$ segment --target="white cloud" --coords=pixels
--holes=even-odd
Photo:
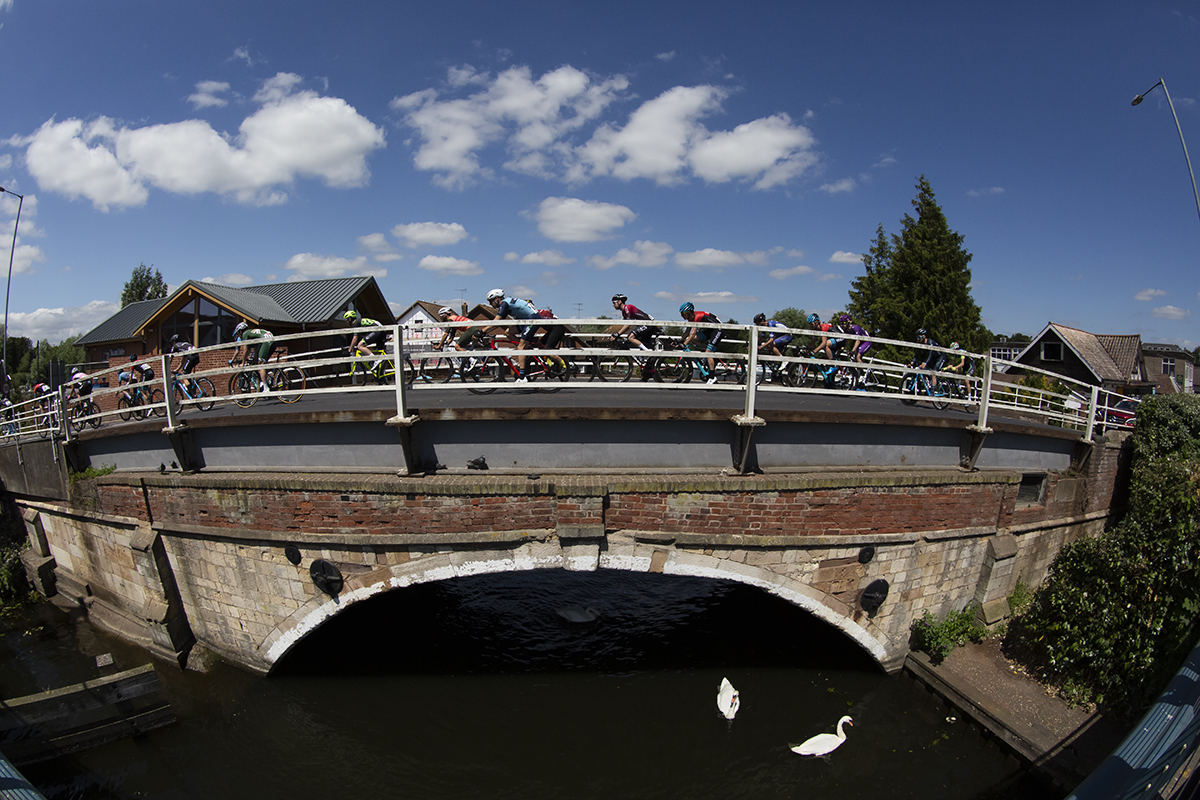
[[[1152,316],[1158,318],[1174,320],[1182,320],[1190,317],[1190,311],[1173,306],[1167,305],[1168,306],[1159,307],[1152,310]]]
[[[435,256],[429,255],[424,257],[418,262],[417,267],[442,275],[468,276],[481,275],[484,271],[477,262],[446,256]]]
[[[44,237],[44,231],[36,227],[38,205],[37,196],[28,193],[22,200],[7,192],[0,195],[0,212],[3,216],[2,229],[0,229],[0,254],[6,253],[12,255],[12,272],[19,274],[32,272],[34,263],[44,263],[47,259],[40,247],[21,242],[24,237]],[[13,244],[14,228],[18,209],[21,213],[15,248]]]
[[[288,278],[288,282],[304,280],[341,277],[346,275],[357,276],[372,276],[378,278],[386,277],[387,273],[386,269],[370,269],[366,256],[349,259],[335,256],[301,253],[293,256],[285,263],[285,268],[292,271],[292,275]]]
[[[370,180],[365,158],[374,150],[384,146],[384,132],[339,98],[322,97],[311,91],[292,92],[300,77],[282,72],[266,82],[254,99],[264,105],[243,121],[236,136],[221,134],[204,121],[192,120],[134,128],[123,127],[105,116],[86,123],[78,119],[49,120],[27,139],[26,166],[43,190],[89,199],[95,207],[106,212],[110,206],[141,206],[147,201],[149,185],[177,194],[213,192],[246,204],[271,205],[287,202],[287,194],[280,189],[303,177],[319,178],[333,188],[362,187]]]
[[[633,248],[622,248],[614,256],[607,258],[597,255],[591,257],[588,261],[592,266],[602,270],[606,270],[619,264],[624,264],[639,267],[659,267],[665,264],[669,256],[674,252],[672,247],[665,243],[639,240],[635,242]]]
[[[851,252],[839,250],[834,252],[830,258],[828,262],[833,263],[858,264],[862,262],[862,256]]]
[[[852,191],[856,186],[855,180],[851,178],[845,178],[833,183],[828,183],[821,186],[820,190],[832,195],[833,194],[843,193]]]
[[[656,54],[655,58],[661,61],[666,62],[672,60],[675,56],[675,51],[665,52]]]
[[[201,81],[196,84],[196,92],[188,97],[188,101],[192,103],[195,109],[210,107],[225,107],[229,101],[217,95],[230,90],[230,84],[226,82],[214,81]]]
[[[728,291],[689,293],[683,293],[660,291],[653,294],[656,299],[673,302],[690,301],[699,305],[704,304],[708,305],[734,303],[758,302],[758,297],[739,295]]]
[[[58,343],[71,336],[86,333],[121,309],[118,303],[97,300],[78,307],[40,308],[32,312],[13,312],[9,314],[9,324],[11,335],[27,337],[35,342],[45,340],[54,343]]]
[[[245,286],[253,284],[253,278],[239,273],[227,273],[220,276],[214,277],[206,277],[200,280],[205,283],[215,283],[220,285],[236,287],[237,286]]]
[[[357,241],[360,249],[366,252],[373,261],[380,263],[387,263],[402,260],[403,256],[395,252],[392,246],[384,234],[378,232],[358,237]]]
[[[574,242],[596,241],[610,237],[611,232],[636,218],[636,214],[630,209],[621,205],[563,197],[547,197],[540,205],[535,215],[540,233],[553,241]]]
[[[814,271],[811,267],[803,265],[799,265],[794,267],[775,269],[768,273],[769,276],[777,280],[781,280],[798,275],[812,274]]]
[[[745,258],[739,253],[711,248],[705,248],[701,250],[690,252],[679,252],[675,254],[674,260],[677,265],[685,269],[697,269],[707,267],[715,268],[719,271],[725,268],[745,264]]]
[[[463,225],[456,223],[425,222],[396,225],[392,230],[392,234],[411,249],[420,246],[446,246],[455,244],[467,237],[467,233]]]
[[[520,258],[521,263],[528,264],[543,264],[547,266],[561,266],[567,264],[574,263],[577,259],[567,256],[558,250],[553,249],[537,252],[531,252]]]
[[[1135,295],[1135,299],[1141,301],[1149,301],[1156,297],[1164,296],[1168,293],[1163,290],[1149,288],[1141,291]]]
[[[494,77],[476,72],[471,66],[456,66],[449,71],[445,97],[433,87],[392,99],[391,108],[404,114],[405,124],[417,132],[419,144],[413,158],[417,169],[434,172],[434,183],[454,190],[495,176],[495,170],[485,162],[487,150],[502,147],[507,154],[502,169],[576,184],[604,175],[628,181],[642,177],[666,186],[681,183],[693,175],[709,183],[742,181],[762,190],[789,182],[816,162],[812,132],[782,113],[745,122],[727,131],[709,131],[699,120],[717,113],[730,90],[717,86],[676,86],[639,105],[622,124],[600,118],[610,106],[626,98],[630,80],[621,74],[601,79],[565,65],[534,80],[528,67],[513,67]],[[584,144],[578,144],[590,126],[594,128]],[[673,54],[663,53],[657,57],[665,61]],[[455,93],[468,86],[471,94]]]
[[[975,197],[999,195],[1004,193],[1005,189],[1002,187],[988,187],[981,189],[972,189],[967,192],[968,196]]]

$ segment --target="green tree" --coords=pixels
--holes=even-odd
[[[852,282],[848,313],[879,337],[914,341],[917,329],[926,328],[935,340],[944,345],[956,340],[972,352],[985,352],[993,337],[981,321],[981,310],[971,296],[971,254],[963,248],[963,235],[951,230],[928,181],[921,175],[916,187],[917,195],[912,204],[917,214],[916,219],[907,213],[901,221],[901,232],[888,239],[881,225],[877,230],[876,239],[863,259],[865,274]]]
[[[798,309],[794,307],[788,307],[774,312],[769,318],[774,320],[790,328],[803,329],[807,328],[807,316],[803,309]]]
[[[123,308],[131,303],[151,299],[165,298],[168,294],[167,286],[158,270],[141,263],[133,270],[130,280],[125,283],[121,298],[121,307]]]

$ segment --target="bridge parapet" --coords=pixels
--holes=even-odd
[[[116,474],[76,483],[67,501],[23,501],[31,534],[42,537],[43,558],[54,558],[59,591],[91,606],[98,622],[182,662],[193,640],[252,670],[266,672],[307,633],[351,604],[403,585],[489,572],[531,569],[619,569],[695,575],[743,581],[788,600],[844,631],[886,669],[898,668],[907,650],[909,627],[925,610],[935,614],[1005,598],[1019,580],[1037,586],[1062,543],[1099,531],[1108,517],[1118,460],[1094,457],[1084,471],[1047,471],[1036,488],[1022,471],[935,469],[816,469],[783,475],[653,476],[560,476],[474,475],[442,476],[249,474],[179,475],[148,473]],[[329,562],[345,580],[333,597],[318,589],[309,572],[316,561]]]

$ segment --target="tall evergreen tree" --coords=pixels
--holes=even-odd
[[[124,285],[121,297],[121,307],[123,308],[131,303],[149,299],[159,299],[167,296],[167,286],[158,270],[152,270],[143,263],[133,270],[130,280]]]
[[[852,282],[848,311],[880,337],[913,341],[917,330],[924,327],[936,341],[947,347],[954,340],[973,352],[985,352],[993,337],[981,321],[981,310],[970,293],[972,254],[963,249],[963,236],[950,228],[926,178],[921,175],[917,185],[917,197],[911,202],[917,213],[916,219],[907,213],[901,221],[901,233],[892,235],[889,243],[881,224],[869,253],[863,258],[866,274]]]

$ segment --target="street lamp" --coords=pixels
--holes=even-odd
[[[1158,86],[1162,87],[1176,124],[1190,175],[1197,206],[1198,214],[1200,214],[1200,191],[1197,191],[1197,185],[1180,124],[1164,80],[1160,78],[1158,82],[1141,94],[1137,95],[1132,101],[1131,105],[1136,106],[1142,102],[1147,94]]]
[[[18,233],[20,212],[23,206],[23,196],[0,186],[0,194],[7,193],[18,197],[19,201],[10,253],[10,262],[8,272],[6,288],[5,303],[2,354],[0,358],[0,364],[3,370],[3,376],[0,376],[0,392],[6,395],[8,391],[9,372],[7,361],[7,341],[9,337],[8,323],[9,294],[11,286],[11,278],[15,253],[15,245]]]

